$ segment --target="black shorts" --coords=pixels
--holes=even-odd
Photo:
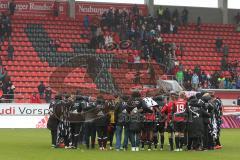
[[[184,133],[186,127],[186,123],[184,122],[179,122],[175,121],[174,124],[174,131],[177,132]]]
[[[154,123],[144,123],[142,127],[142,131],[145,131],[154,130]]]
[[[166,132],[171,133],[175,132],[174,131],[173,125],[169,123],[167,125]]]
[[[165,131],[165,122],[159,122],[158,129],[158,130],[160,133],[164,133]]]

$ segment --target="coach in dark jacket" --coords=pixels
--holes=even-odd
[[[61,95],[56,95],[55,98],[56,99],[52,102],[51,103],[49,107],[49,112],[50,116],[47,124],[47,128],[51,131],[52,147],[56,147],[57,145],[57,130],[59,122],[59,116],[58,118],[56,111],[57,113],[57,108],[62,105],[61,99],[62,99]]]
[[[191,119],[189,123],[188,130],[188,134],[189,138],[188,143],[188,150],[193,149],[197,150],[200,149],[201,149],[200,143],[201,143],[204,133],[204,126],[203,119],[208,118],[210,117],[209,113],[208,113],[199,105],[197,103],[198,100],[196,99],[191,99],[189,103],[189,108],[191,116]]]

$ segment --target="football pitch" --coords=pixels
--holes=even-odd
[[[169,146],[165,146],[165,151],[138,151],[140,152],[123,151],[117,152],[113,150],[104,151],[94,150],[86,150],[85,147],[81,146],[80,149],[75,150],[63,149],[52,149],[50,146],[50,132],[46,129],[0,129],[0,160],[240,160],[240,129],[226,129],[222,130],[221,143],[222,141],[223,148],[222,150],[206,151],[199,151],[171,152],[167,151],[168,147]]]

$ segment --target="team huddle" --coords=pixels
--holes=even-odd
[[[107,143],[110,142],[109,150],[115,148],[116,151],[127,150],[130,142],[132,151],[159,149],[163,150],[165,146],[165,141],[164,132],[168,133],[169,147],[169,151],[197,150],[199,151],[206,150],[221,149],[220,139],[220,131],[222,120],[222,103],[220,99],[211,94],[202,92],[187,98],[184,92],[178,93],[171,92],[168,96],[147,94],[143,96],[138,92],[133,92],[131,96],[115,96],[115,100],[104,100],[103,96],[98,96],[96,99],[78,94],[74,97],[69,95],[57,95],[54,100],[50,105],[50,116],[47,126],[51,131],[52,143],[52,147],[57,148],[70,148],[75,149],[79,147],[80,143],[86,145],[86,149],[95,148],[96,135],[100,150],[107,150]],[[115,146],[113,146],[113,138],[115,134],[116,140]]]

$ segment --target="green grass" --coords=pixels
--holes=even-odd
[[[221,140],[223,145],[223,149],[221,150],[198,152],[191,151],[187,152],[179,152],[159,151],[153,151],[149,152],[147,151],[133,152],[129,151],[125,152],[107,151],[90,150],[86,150],[81,145],[81,149],[76,150],[54,149],[50,148],[50,137],[48,129],[0,129],[0,160],[183,160],[240,160],[240,129],[226,129],[222,131],[222,136]],[[168,146],[164,147],[168,149]]]

